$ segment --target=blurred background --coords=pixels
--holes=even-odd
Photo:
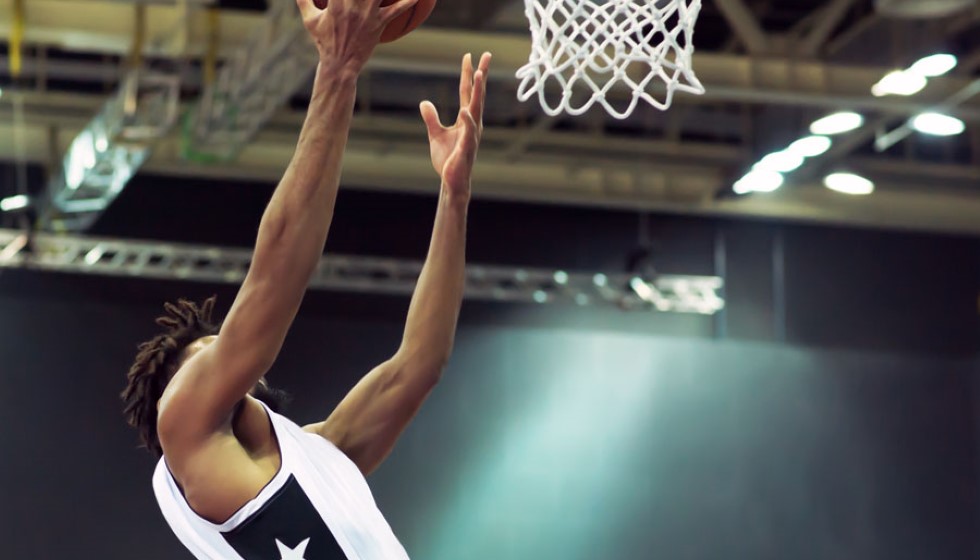
[[[518,103],[516,73],[531,49],[524,3],[510,0],[443,0],[423,28],[380,49],[361,79],[342,190],[324,262],[270,380],[296,396],[288,414],[301,423],[324,418],[358,378],[397,349],[410,293],[431,232],[437,189],[417,102],[431,98],[445,115],[455,111],[459,55],[490,50],[495,56],[469,226],[469,282],[454,356],[443,381],[383,467],[369,479],[380,506],[413,558],[437,560],[648,558],[955,559],[980,558],[980,8],[975,1],[705,0],[695,38],[695,68],[707,94],[677,94],[668,112],[643,107],[624,121],[596,109],[580,117],[546,117],[537,102]],[[0,557],[36,559],[189,559],[158,511],[149,482],[154,462],[123,422],[118,395],[137,343],[152,336],[164,300],[217,296],[224,313],[245,270],[261,213],[293,150],[310,92],[315,54],[298,27],[293,0],[0,0],[0,481]]]

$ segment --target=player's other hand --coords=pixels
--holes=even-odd
[[[436,108],[430,101],[424,101],[420,106],[420,111],[428,132],[432,162],[442,181],[442,187],[454,195],[469,198],[471,175],[483,130],[483,113],[486,94],[486,86],[487,74],[491,60],[491,53],[484,53],[474,74],[472,57],[469,53],[463,57],[460,86],[460,109],[455,124],[448,128],[441,124]]]
[[[359,74],[377,45],[386,26],[393,20],[413,7],[419,0],[399,0],[387,6],[381,7],[381,0],[328,0],[297,0],[304,25],[316,44],[320,57],[320,65],[330,72]],[[318,5],[327,6],[321,9]]]

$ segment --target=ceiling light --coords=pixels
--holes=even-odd
[[[30,204],[30,198],[25,195],[16,195],[1,199],[0,200],[0,211],[5,212],[10,212],[27,208]]]
[[[817,135],[813,135],[798,140],[792,143],[787,149],[788,152],[794,153],[805,158],[819,156],[826,152],[832,146],[832,140],[825,136]]]
[[[924,89],[927,83],[926,77],[920,74],[909,71],[901,70],[897,70],[888,74],[872,87],[872,94],[879,97],[887,95],[895,95],[908,96],[913,95]]]
[[[737,194],[746,194],[750,192],[770,192],[774,191],[783,185],[784,181],[783,175],[777,172],[760,170],[753,170],[747,174],[734,184],[733,189]]]
[[[804,160],[803,156],[787,150],[769,154],[763,158],[753,166],[753,170],[762,171],[770,171],[784,173],[794,171],[802,165]]]
[[[815,135],[834,135],[849,132],[863,125],[864,119],[862,115],[852,112],[839,112],[820,119],[811,124],[810,128],[810,132]]]
[[[832,190],[846,194],[853,195],[866,195],[871,194],[874,190],[874,183],[867,179],[856,174],[840,172],[831,174],[825,177],[824,182],[825,186]]]
[[[630,285],[637,294],[638,296],[647,301],[650,301],[653,297],[653,290],[641,277],[633,277],[630,281]]]
[[[944,53],[924,57],[911,66],[908,71],[914,73],[927,77],[936,77],[944,75],[956,67],[958,61],[956,56]]]
[[[923,113],[912,119],[911,123],[914,129],[923,133],[940,136],[948,136],[960,134],[965,131],[965,125],[963,121],[954,117],[938,113]]]

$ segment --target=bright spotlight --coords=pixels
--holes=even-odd
[[[0,211],[5,212],[10,212],[27,208],[30,204],[30,198],[25,195],[16,195],[1,199],[0,200]]]
[[[949,136],[963,133],[965,129],[965,125],[963,121],[954,117],[938,113],[924,113],[913,118],[911,123],[914,129],[923,133],[939,136]]]
[[[760,171],[767,171],[783,173],[787,173],[795,170],[801,166],[804,160],[803,156],[788,150],[769,154],[763,158],[753,166],[753,170]]]
[[[783,185],[784,181],[783,175],[777,172],[772,171],[754,170],[745,175],[734,184],[733,189],[737,194],[746,194],[750,192],[770,192],[774,191]]]
[[[569,279],[569,276],[567,272],[559,270],[555,272],[553,276],[556,283],[560,285],[564,285],[568,283]]]
[[[942,53],[924,57],[911,66],[908,71],[928,78],[941,76],[947,73],[957,66],[958,61],[956,56],[949,54]]]
[[[811,124],[810,128],[810,132],[815,135],[834,135],[849,132],[862,126],[864,122],[863,116],[857,113],[851,112],[838,112],[820,119]]]
[[[813,135],[798,140],[792,143],[787,149],[788,152],[795,153],[804,158],[815,157],[823,154],[831,148],[832,144],[832,140],[825,136],[817,135]]]
[[[872,94],[879,97],[889,95],[911,96],[924,89],[927,84],[927,78],[920,74],[904,70],[897,70],[888,74],[872,87]]]
[[[830,189],[842,193],[852,195],[866,195],[871,194],[874,190],[874,183],[867,179],[858,175],[850,173],[839,172],[831,174],[825,177],[824,182],[825,186]]]

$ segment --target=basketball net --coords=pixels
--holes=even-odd
[[[675,91],[703,94],[704,88],[695,75],[692,65],[694,27],[701,7],[701,0],[525,0],[526,14],[529,20],[533,43],[529,62],[516,72],[520,83],[517,96],[523,102],[537,95],[545,112],[553,117],[563,112],[579,116],[598,102],[615,118],[626,119],[642,101],[664,111],[670,106]],[[662,101],[656,97],[657,92],[663,95]]]

